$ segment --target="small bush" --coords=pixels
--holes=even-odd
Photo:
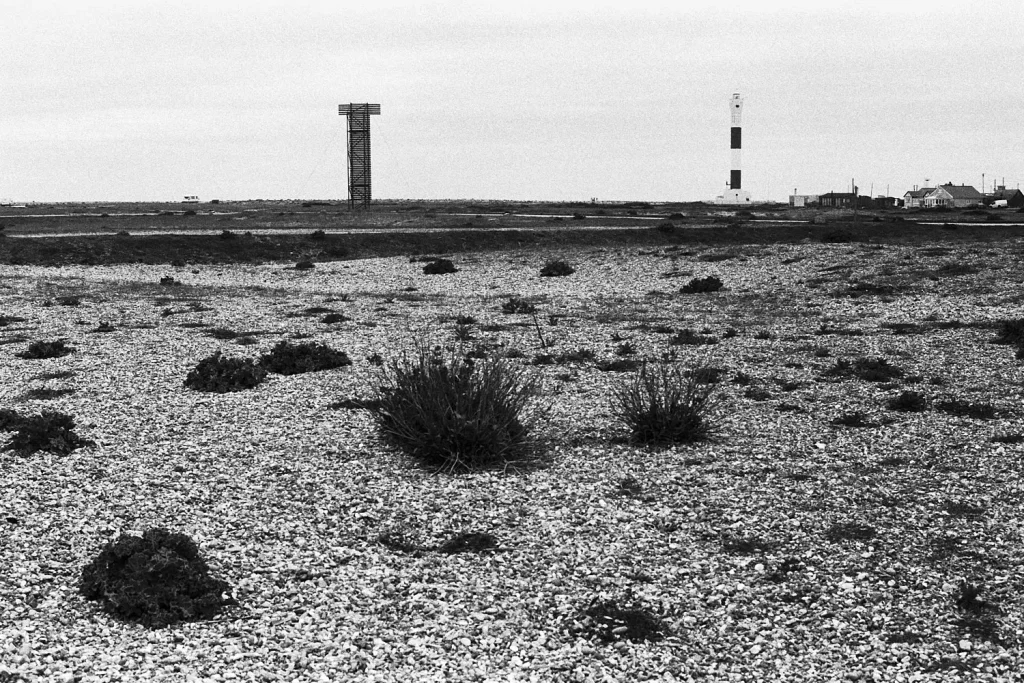
[[[218,350],[212,355],[200,361],[188,374],[184,382],[184,387],[199,391],[218,393],[234,392],[252,388],[260,384],[265,379],[267,372],[260,364],[250,359],[223,357]]]
[[[634,355],[637,351],[631,342],[627,341],[618,345],[614,353],[619,356],[625,356]]]
[[[669,340],[669,344],[674,345],[710,345],[717,344],[719,340],[712,336],[697,334],[692,329],[687,328],[681,330],[677,333]]]
[[[232,240],[237,238],[237,234],[229,230],[225,229],[220,233],[219,238],[223,240]]]
[[[570,275],[574,273],[575,269],[563,260],[553,260],[546,263],[541,269],[540,274],[543,277],[561,277]]]
[[[757,401],[762,401],[772,399],[772,393],[763,387],[751,386],[744,391],[744,397]]]
[[[12,412],[3,416],[3,420],[6,424],[6,429],[16,431],[7,449],[24,456],[40,451],[44,451],[60,455],[67,455],[78,448],[86,446],[95,446],[94,442],[80,438],[74,431],[75,422],[72,416],[52,411],[43,411],[38,416],[21,417]]]
[[[891,399],[887,403],[887,407],[891,410],[903,412],[921,412],[927,409],[928,405],[928,401],[926,397],[919,392],[911,391],[904,391],[899,395]]]
[[[627,372],[634,371],[642,365],[642,362],[638,360],[625,358],[617,358],[615,359],[601,359],[596,364],[597,369],[603,372]]]
[[[71,307],[77,307],[81,305],[81,301],[80,297],[72,295],[62,296],[57,298],[57,303],[62,306]]]
[[[467,326],[472,325],[477,323],[477,319],[470,315],[458,314],[455,320],[456,325],[460,325]]]
[[[226,340],[238,338],[239,333],[227,328],[220,327],[216,327],[205,330],[204,333],[208,336],[221,340]]]
[[[89,331],[92,333],[110,333],[116,331],[116,327],[108,321],[102,319],[97,326]]]
[[[37,341],[30,343],[26,350],[17,354],[18,357],[25,359],[47,359],[61,357],[75,352],[75,348],[67,346],[63,340],[58,339],[53,341]]]
[[[468,325],[460,324],[456,324],[454,330],[455,339],[461,342],[471,341],[474,337],[472,327]]]
[[[691,369],[689,378],[678,366],[644,364],[633,380],[613,390],[613,415],[629,429],[633,440],[642,443],[687,443],[707,439],[716,431],[715,414],[720,404],[720,395],[715,384],[703,384],[697,377],[704,366]]]
[[[324,344],[312,342],[294,344],[284,340],[277,343],[270,352],[262,356],[261,363],[266,370],[279,374],[290,375],[332,369],[352,365],[351,361],[345,352],[335,350]]]
[[[340,313],[329,313],[319,320],[324,324],[335,324],[349,321],[351,318]]]
[[[535,305],[519,297],[511,297],[503,303],[501,308],[503,313],[508,314],[530,314],[535,313],[537,309]]]
[[[832,420],[832,425],[854,428],[864,428],[877,426],[876,424],[868,420],[866,414],[860,411],[853,411],[855,412],[845,413]]]
[[[28,390],[22,395],[22,399],[27,400],[48,400],[75,393],[75,388],[59,388],[37,387]]]
[[[96,558],[83,569],[78,590],[86,599],[100,601],[104,610],[114,616],[152,628],[160,628],[180,622],[213,618],[223,607],[237,603],[229,596],[230,587],[226,582],[212,578],[195,542],[186,535],[158,528],[144,530],[142,537],[123,534],[115,541],[105,545]]]
[[[611,600],[599,600],[595,598],[591,603],[579,616],[569,628],[570,632],[594,638],[606,643],[629,641],[633,642],[660,641],[672,632],[659,616],[641,604],[634,604],[623,607]]]
[[[996,338],[991,341],[995,344],[1016,345],[1024,345],[1024,318],[1007,320],[1002,321]]]
[[[838,360],[833,367],[823,372],[823,376],[835,378],[846,378],[853,377],[872,382],[887,382],[903,376],[905,371],[897,367],[890,366],[885,358],[874,358],[860,357],[853,362],[843,359]]]
[[[826,532],[826,537],[830,542],[837,543],[846,540],[854,540],[865,541],[873,539],[876,535],[876,530],[869,525],[856,522],[843,522],[833,524]]]
[[[967,417],[974,419],[995,419],[998,412],[994,406],[988,403],[977,403],[966,401],[959,399],[950,399],[937,402],[933,405],[937,410],[954,416]]]
[[[307,237],[311,240],[318,241],[322,241],[326,239],[327,235],[324,230],[319,229],[310,233]]]
[[[447,259],[436,259],[423,266],[423,273],[429,275],[454,273],[458,271],[452,261]]]
[[[532,460],[540,453],[539,444],[532,434],[541,413],[527,410],[538,385],[522,369],[501,359],[469,360],[453,353],[444,355],[439,347],[429,349],[421,346],[414,357],[405,356],[386,365],[376,384],[376,394],[382,405],[372,412],[382,437],[393,446],[431,466],[450,472],[465,471],[515,464]]]
[[[572,217],[576,220],[583,220],[587,217],[582,213],[578,212],[574,212]]]
[[[298,270],[310,270],[315,268],[315,264],[310,259],[299,260],[295,265],[294,268]]]
[[[688,294],[697,293],[709,293],[718,291],[722,289],[723,285],[722,281],[718,278],[714,276],[710,276],[703,278],[694,278],[686,285],[681,288],[679,292]]]

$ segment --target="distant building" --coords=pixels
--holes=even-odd
[[[984,204],[1003,206],[1010,208],[1020,208],[1024,207],[1024,193],[1019,189],[1009,189],[1001,186],[996,188],[993,192],[986,194],[984,200]]]
[[[872,208],[872,198],[865,196],[860,196],[856,193],[852,192],[830,192],[818,196],[818,203],[821,207],[838,208],[858,208]]]
[[[185,195],[182,203],[199,203],[200,201],[199,196],[191,195]]]
[[[799,195],[795,194],[789,196],[789,205],[795,207],[802,207],[815,204],[819,201],[819,195],[813,194]]]
[[[955,185],[947,183],[932,190],[923,200],[923,208],[947,207],[952,208],[963,208],[982,204],[984,196],[972,186],[962,185]]]
[[[922,208],[924,199],[936,189],[934,188],[925,187],[906,192],[903,198],[904,200],[904,208],[908,209],[917,208]]]

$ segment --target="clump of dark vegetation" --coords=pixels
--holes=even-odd
[[[221,340],[228,340],[237,338],[240,334],[228,328],[218,327],[210,328],[204,331],[205,335]]]
[[[24,322],[27,320],[25,318],[17,316],[0,315],[0,327],[6,327],[12,324],[17,323]]]
[[[371,411],[383,438],[393,446],[428,465],[450,472],[457,472],[530,463],[541,454],[540,444],[533,434],[542,412],[528,409],[538,385],[521,368],[496,357],[477,361],[452,353],[444,354],[439,347],[430,349],[421,346],[413,357],[403,356],[385,366],[376,384],[376,398],[380,400],[380,407]]]
[[[831,420],[833,425],[853,428],[863,428],[879,426],[867,418],[866,414],[860,411],[852,411],[854,412],[845,413]]]
[[[223,240],[232,240],[237,238],[237,234],[229,230],[225,229],[219,234],[219,238]]]
[[[686,376],[692,378],[696,381],[703,384],[716,384],[721,382],[727,370],[723,368],[707,366],[701,366],[684,372]]]
[[[904,391],[887,402],[887,407],[891,410],[902,412],[920,412],[925,411],[928,407],[928,401],[925,395],[919,392],[913,391]]]
[[[315,268],[315,265],[313,261],[308,259],[304,259],[297,262],[294,267],[297,270],[310,270]]]
[[[728,534],[722,537],[722,548],[726,553],[740,555],[749,555],[757,553],[768,552],[774,549],[775,545],[773,542],[764,540],[755,536],[748,536]]]
[[[749,386],[744,392],[744,397],[757,401],[764,401],[772,398],[771,392],[763,387],[755,386]]]
[[[837,543],[846,540],[852,540],[865,541],[873,539],[876,535],[876,531],[872,526],[857,522],[841,522],[831,525],[826,532],[826,537],[830,542]]]
[[[625,641],[637,642],[661,640],[671,633],[669,628],[658,615],[642,604],[629,604],[621,606],[612,600],[600,600],[595,598],[569,627],[570,633],[596,639],[606,643]]]
[[[893,286],[866,282],[852,282],[839,294],[856,298],[862,296],[866,296],[877,295],[882,296],[895,294],[897,290]]]
[[[341,313],[329,313],[319,320],[324,324],[335,324],[349,321],[351,318]]]
[[[680,330],[668,341],[670,345],[710,345],[717,344],[719,340],[713,336],[707,335],[699,334],[688,328]]]
[[[467,326],[472,325],[477,323],[477,319],[471,315],[458,314],[455,320],[456,325],[462,325]]]
[[[961,399],[945,399],[934,404],[935,409],[954,416],[985,420],[990,419],[995,419],[998,415],[997,409],[991,403],[965,401]]]
[[[445,554],[452,554],[468,552],[480,552],[494,548],[497,544],[497,539],[492,534],[484,532],[460,532],[447,539],[442,543],[436,547],[436,551]]]
[[[102,319],[97,326],[89,331],[92,333],[110,333],[116,331],[116,327],[108,321]]]
[[[73,295],[67,295],[65,296],[61,296],[57,298],[57,303],[62,306],[69,307],[76,307],[80,306],[82,302],[80,297]]]
[[[541,268],[540,275],[543,277],[561,277],[570,275],[574,273],[575,269],[564,260],[553,260],[548,262]]]
[[[312,342],[294,344],[286,340],[281,340],[270,351],[261,357],[261,364],[267,370],[278,374],[289,375],[332,369],[351,365],[351,361],[345,352],[332,349],[329,345]]]
[[[536,306],[528,301],[518,297],[513,296],[503,303],[501,307],[503,313],[508,314],[531,314],[536,312]]]
[[[428,275],[445,274],[459,272],[452,261],[448,259],[438,258],[427,263],[423,268],[423,273]]]
[[[718,278],[714,276],[709,276],[704,278],[694,278],[686,285],[681,288],[680,292],[685,294],[704,293],[711,293],[721,290],[723,286],[723,282]]]
[[[624,356],[633,355],[637,352],[634,346],[630,341],[626,341],[616,346],[615,354],[619,356]]]
[[[73,393],[77,390],[73,388],[61,388],[37,387],[28,390],[22,395],[22,399],[27,400],[49,400]]]
[[[1015,444],[1024,443],[1024,433],[1008,433],[993,436],[990,440],[991,442],[998,443]]]
[[[64,456],[81,447],[96,446],[93,441],[81,438],[74,432],[75,422],[72,416],[59,412],[43,410],[39,415],[23,417],[12,410],[0,410],[0,429],[16,432],[6,449],[26,457],[40,450]]]
[[[207,562],[200,556],[197,544],[187,535],[160,528],[152,528],[144,531],[141,537],[123,534],[103,547],[98,556],[83,569],[78,590],[86,599],[100,601],[105,611],[119,618],[151,628],[161,628],[184,621],[193,621],[212,618],[226,606],[237,603],[230,595],[230,587],[225,581],[211,578]]]
[[[308,234],[308,239],[316,241],[322,241],[326,239],[327,235],[324,230],[318,229]]]
[[[454,336],[457,341],[464,342],[472,341],[474,337],[472,328],[470,325],[456,324],[454,328]]]
[[[596,364],[597,369],[603,372],[629,372],[637,369],[642,365],[641,361],[635,359],[625,358],[617,358],[615,359],[600,359]]]
[[[266,378],[267,370],[259,363],[251,359],[226,357],[218,351],[212,355],[200,361],[188,374],[184,382],[185,387],[198,391],[218,393],[236,392],[256,387]]]
[[[1013,345],[1024,346],[1024,318],[1020,318],[1002,321],[998,330],[996,338],[992,340],[993,344]]]
[[[851,231],[843,229],[838,229],[827,232],[822,235],[822,242],[835,244],[840,243],[849,243],[856,240],[856,236]]]
[[[59,339],[51,341],[42,341],[42,340],[31,342],[26,350],[15,355],[24,359],[47,359],[61,357],[75,352],[75,348],[66,345],[64,340]]]
[[[860,357],[851,363],[849,360],[843,359],[838,360],[833,367],[823,372],[821,376],[841,379],[853,377],[872,382],[888,382],[903,376],[904,372],[901,368],[889,365],[888,361],[884,358],[876,358]]]
[[[721,396],[716,386],[698,381],[702,366],[691,369],[689,373],[674,365],[663,364],[653,365],[644,364],[633,379],[613,390],[612,407],[614,416],[630,430],[630,437],[633,441],[652,444],[689,443],[707,439],[717,431],[716,414],[721,402]]]

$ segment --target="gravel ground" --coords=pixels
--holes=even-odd
[[[0,453],[0,680],[19,681],[654,681],[1016,681],[1021,664],[1021,444],[992,441],[993,436],[1022,434],[1022,365],[1011,346],[990,345],[998,321],[1021,316],[1022,243],[942,248],[812,244],[715,250],[579,251],[562,254],[578,271],[563,279],[536,276],[548,255],[528,252],[453,256],[460,273],[428,277],[408,258],[322,263],[309,272],[277,265],[175,268],[139,265],[52,268],[0,266],[0,405],[26,414],[52,408],[75,416],[78,434],[97,443],[68,455]],[[553,410],[545,429],[553,457],[550,467],[522,473],[432,474],[379,444],[367,413],[330,408],[338,398],[366,396],[376,371],[368,356],[392,357],[422,341],[452,345],[455,314],[476,316],[475,344],[524,358],[585,348],[606,360],[627,339],[642,359],[669,353],[725,369],[720,435],[710,442],[662,450],[629,445],[613,417],[609,394],[629,373],[599,371],[591,361],[536,367]],[[239,602],[215,618],[152,631],[113,619],[76,593],[81,570],[110,539],[159,525],[190,534]],[[219,396],[183,388],[186,373],[212,351],[254,357],[296,333],[347,352],[355,364],[339,370],[272,378],[253,390]],[[582,612],[596,600],[634,606],[662,619],[670,635],[657,641],[601,640],[590,631]],[[886,400],[909,388],[930,398],[992,403],[994,419],[888,410]],[[494,534],[497,548],[477,553],[400,552],[377,542],[384,531],[430,547],[463,530]],[[836,361],[881,356],[906,373],[887,384],[821,377]],[[16,356],[32,340],[64,338],[77,352],[54,360],[24,360]],[[707,333],[721,340],[713,346],[671,346],[658,325]],[[511,294],[537,298],[538,317],[502,314],[499,305]],[[713,294],[677,294],[690,277],[720,276],[727,289]],[[962,581],[981,587],[984,604],[965,610],[955,603]],[[257,342],[246,346],[205,334],[213,326],[251,334]],[[329,326],[304,309],[325,306],[352,318]],[[874,426],[834,426],[832,419],[857,410]],[[40,387],[75,391],[45,400],[27,392]],[[769,396],[749,397],[740,372]],[[163,276],[173,276],[182,286],[159,286]],[[899,334],[893,323],[919,323]],[[92,332],[101,320],[115,331]]]

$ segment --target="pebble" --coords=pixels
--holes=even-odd
[[[959,642],[959,649],[963,651],[970,651],[972,648],[972,642],[967,639],[961,639]]]

